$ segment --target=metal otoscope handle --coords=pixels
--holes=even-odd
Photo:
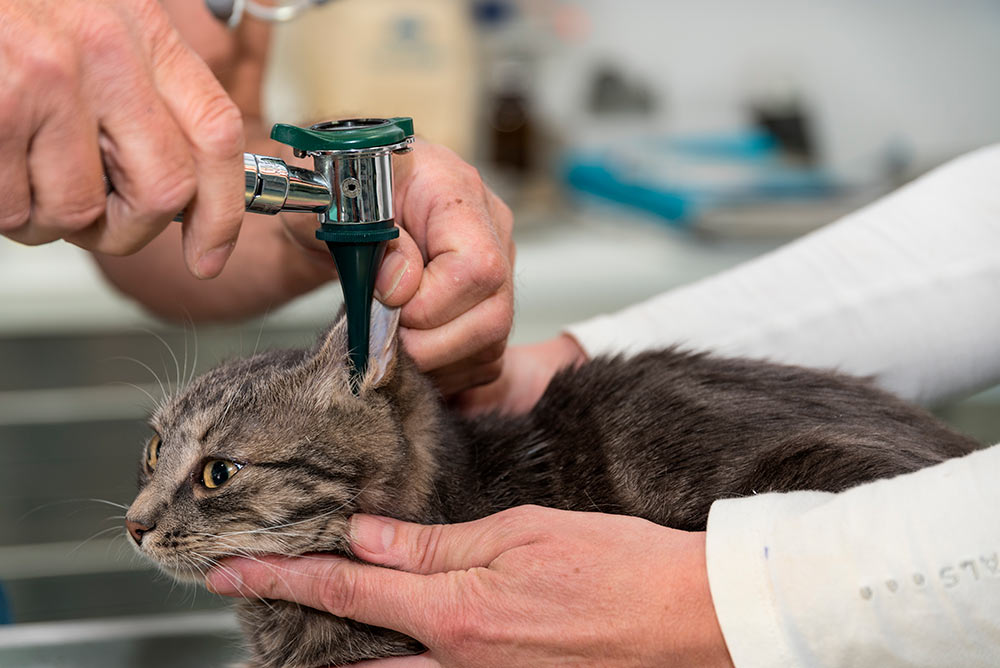
[[[329,183],[323,175],[315,171],[288,165],[281,159],[244,152],[245,192],[245,209],[249,212],[273,215],[282,211],[322,213],[330,208],[333,198]],[[105,174],[106,190],[108,194],[114,192],[114,186]],[[181,211],[173,220],[178,223],[183,220],[186,211]]]
[[[248,212],[262,213],[272,215],[281,211],[324,212],[330,208],[333,197],[329,183],[319,172],[288,165],[281,159],[249,153],[244,153],[245,186],[245,207]]]

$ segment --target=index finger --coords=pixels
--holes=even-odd
[[[355,668],[440,668],[441,664],[428,653],[424,653],[419,655],[396,657],[363,661],[352,664]]]
[[[429,638],[437,623],[454,615],[461,585],[457,582],[464,572],[425,576],[354,562],[344,558],[326,554],[301,557],[266,556],[252,559],[230,558],[208,574],[206,584],[211,591],[228,596],[240,596],[253,599],[279,599],[294,602],[341,617],[401,632],[419,640]]]
[[[183,244],[186,262],[195,275],[204,278],[216,276],[221,271],[233,248],[242,222],[245,209],[245,188],[242,164],[244,144],[242,114],[204,62],[185,45],[169,25],[159,27],[158,43],[151,53],[156,84],[167,106],[189,143],[198,179],[197,192],[185,215]]]

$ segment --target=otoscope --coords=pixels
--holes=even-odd
[[[324,122],[305,128],[279,123],[272,128],[271,138],[293,148],[296,157],[313,157],[315,171],[288,165],[280,158],[244,153],[246,211],[273,215],[283,211],[316,212],[320,225],[315,236],[326,243],[335,262],[343,292],[347,321],[351,387],[357,393],[368,364],[371,308],[376,277],[388,241],[400,235],[394,224],[392,154],[408,153],[414,140],[412,118],[400,117],[385,119],[362,118]]]
[[[292,147],[297,157],[312,157],[315,171],[288,166],[280,159],[252,154],[245,154],[246,211],[270,214],[286,211],[312,211],[319,214],[319,227],[315,236],[327,245],[336,265],[343,293],[347,320],[351,386],[356,393],[368,365],[371,307],[376,276],[388,241],[400,235],[394,223],[392,155],[410,152],[414,133],[412,118],[399,117],[387,119],[353,119],[324,122],[305,128],[279,123],[273,127],[270,138]]]

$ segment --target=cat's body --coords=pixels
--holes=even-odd
[[[836,491],[870,480],[912,471],[974,450],[976,442],[955,433],[925,413],[855,378],[789,367],[669,351],[644,354],[632,360],[602,359],[557,375],[534,410],[526,416],[465,419],[444,410],[430,384],[401,354],[366,381],[359,398],[349,394],[336,327],[315,351],[267,353],[226,365],[195,381],[185,393],[157,412],[152,421],[165,447],[143,476],[144,488],[128,515],[142,524],[142,551],[178,577],[199,578],[211,564],[230,554],[346,552],[346,520],[354,512],[369,512],[426,523],[467,521],[521,504],[634,515],[677,529],[703,529],[713,500],[796,488]],[[253,652],[252,667],[310,668],[419,651],[421,645],[397,633],[368,627],[285,602],[241,602],[241,617]],[[196,479],[221,460],[240,465],[229,479],[211,490]]]

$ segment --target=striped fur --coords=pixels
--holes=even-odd
[[[523,503],[635,515],[675,528],[703,529],[712,500],[774,490],[813,489],[836,491],[869,480],[910,471],[971,451],[978,444],[949,430],[925,412],[880,391],[867,382],[841,375],[667,350],[627,360],[601,359],[558,375],[530,415],[465,420],[445,410],[433,388],[402,352],[386,363],[382,377],[369,377],[356,398],[348,387],[343,320],[311,350],[268,352],[224,364],[199,378],[154,413],[150,422],[164,443],[154,473],[141,469],[139,494],[127,516],[153,529],[144,536],[140,551],[176,578],[201,582],[206,571],[227,555],[349,553],[345,535],[348,517],[355,512],[377,513],[420,522],[463,522]],[[240,603],[253,668],[313,668],[420,651],[420,644],[407,637],[276,600]],[[246,464],[228,483],[212,491],[197,482],[206,460],[228,459]]]

